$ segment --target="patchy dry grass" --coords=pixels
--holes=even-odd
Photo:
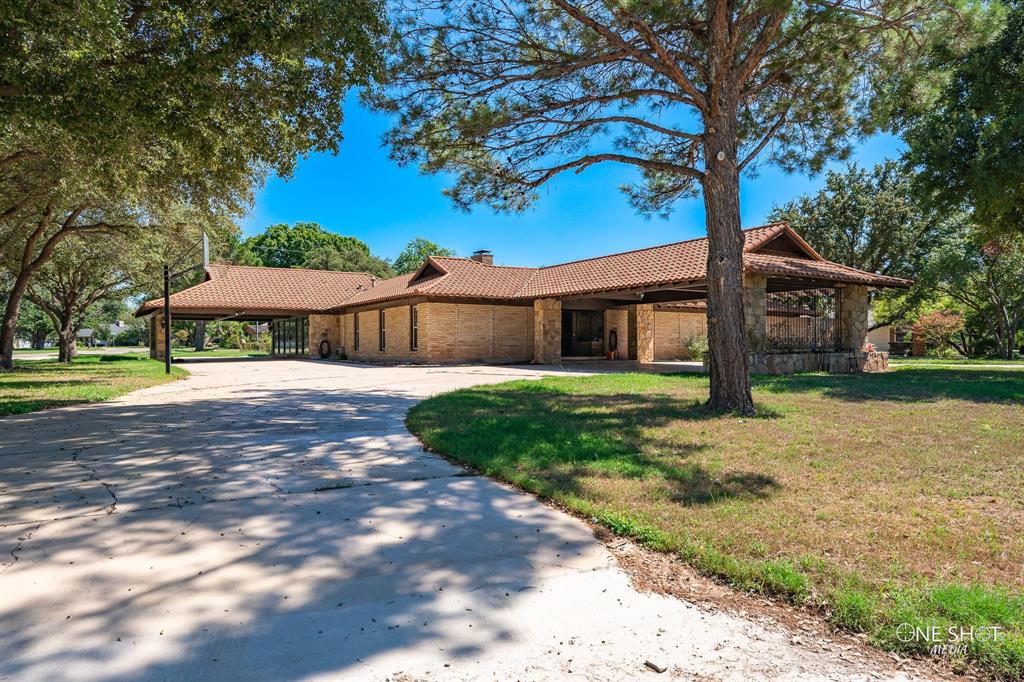
[[[185,370],[175,367],[170,376],[164,374],[164,363],[128,354],[80,356],[69,365],[53,360],[30,360],[16,361],[14,369],[0,372],[0,416],[25,413],[52,407],[107,400],[135,390],[171,381],[188,374]]]
[[[707,379],[700,376],[616,375],[550,378],[462,390],[425,401],[410,411],[409,426],[432,447],[492,475],[555,500],[614,529],[685,557],[697,568],[748,589],[826,608],[837,625],[867,633],[883,647],[922,652],[922,644],[901,642],[894,631],[899,623],[1004,627],[1000,641],[974,644],[965,656],[1005,677],[1024,676],[1024,421],[1024,370],[906,367],[882,375],[758,377],[754,385],[762,417],[748,419],[706,413],[700,402],[706,396]]]

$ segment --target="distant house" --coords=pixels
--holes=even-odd
[[[470,258],[428,257],[417,271],[382,281],[366,273],[248,267],[211,262],[204,282],[170,296],[171,317],[187,319],[232,319],[270,322],[273,354],[343,354],[350,359],[389,362],[517,362],[558,363],[564,358],[615,356],[644,363],[681,356],[688,338],[706,330],[706,284],[707,238],[703,238],[539,268],[495,265],[490,251],[479,251]],[[842,370],[863,368],[862,348],[868,335],[868,293],[871,288],[910,286],[908,280],[874,274],[825,260],[784,222],[744,230],[743,295],[748,346],[754,371],[773,372],[825,369]],[[162,357],[162,298],[144,303],[135,314],[151,318],[152,355]]]

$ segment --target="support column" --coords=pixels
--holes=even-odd
[[[764,353],[767,348],[767,322],[766,318],[767,306],[767,276],[755,273],[744,273],[742,277],[742,296],[744,311],[744,321],[748,353]]]
[[[150,358],[158,360],[165,360],[165,332],[164,317],[162,313],[157,313],[149,318],[150,330],[149,336],[150,340]]]
[[[868,332],[868,312],[869,302],[868,287],[860,285],[848,285],[841,290],[840,313],[839,317],[841,326],[841,346],[843,350],[860,351],[865,344]]]
[[[534,333],[533,337],[534,349],[532,364],[553,364],[561,362],[561,301],[557,299],[535,299],[534,304]]]
[[[655,319],[653,304],[637,304],[628,306],[629,330],[629,345],[628,349],[629,359],[641,363],[650,363],[654,361]]]
[[[605,352],[611,350],[610,345],[610,340],[611,332],[614,331],[617,340],[616,359],[624,359],[629,357],[629,352],[628,313],[626,309],[610,309],[604,310],[604,330]]]

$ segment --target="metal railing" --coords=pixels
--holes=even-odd
[[[820,352],[841,350],[840,310],[841,290],[837,288],[818,288],[796,291],[767,293],[766,320],[766,334],[769,352]]]

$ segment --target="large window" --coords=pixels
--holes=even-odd
[[[305,355],[308,350],[308,319],[304,317],[296,318],[279,319],[272,321],[270,325],[272,337],[271,352],[275,355]]]
[[[414,305],[410,307],[410,350],[415,352],[418,348],[418,314],[417,307]]]
[[[353,347],[357,352],[360,348],[360,320],[358,312],[354,314],[354,328],[353,326],[354,334]]]
[[[383,353],[386,349],[386,322],[385,309],[378,310],[379,316],[379,350]]]

